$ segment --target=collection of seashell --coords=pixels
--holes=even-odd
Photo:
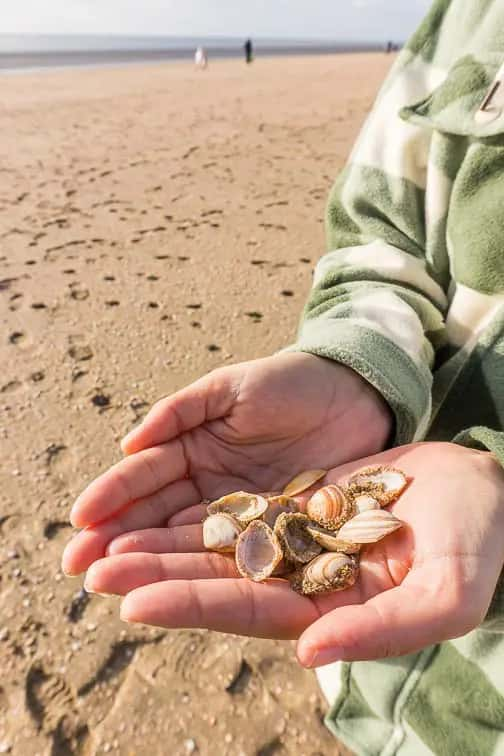
[[[346,486],[331,484],[319,488],[308,501],[305,514],[301,512],[295,496],[310,488],[326,474],[326,470],[312,470],[304,472],[294,478],[281,493],[273,492],[254,494],[241,491],[229,494],[207,505],[208,516],[203,523],[203,541],[207,549],[223,553],[234,553],[237,567],[241,575],[256,581],[262,581],[270,577],[287,577],[295,591],[305,595],[311,595],[348,588],[354,584],[358,575],[358,554],[363,545],[376,542],[400,528],[403,523],[389,511],[381,509],[397,499],[406,487],[407,479],[403,472],[391,467],[380,466],[364,468],[351,476]]]

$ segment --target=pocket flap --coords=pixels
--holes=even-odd
[[[457,60],[448,73],[442,84],[432,91],[428,97],[410,106],[403,108],[400,113],[401,117],[410,122],[426,126],[443,132],[480,138],[491,137],[504,132],[504,53],[487,53],[482,56],[467,55]],[[484,111],[480,109],[491,88],[500,81]],[[499,79],[495,78],[499,71]]]

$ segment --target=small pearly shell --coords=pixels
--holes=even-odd
[[[380,506],[386,506],[396,500],[404,490],[407,484],[407,479],[403,472],[395,468],[386,466],[374,466],[359,470],[349,478],[348,483],[350,490],[356,493],[360,490],[369,493],[379,500]]]
[[[284,495],[276,495],[268,497],[268,508],[264,514],[263,519],[270,527],[274,528],[278,516],[283,513],[290,513],[298,511],[298,506],[296,500]]]
[[[380,509],[375,509],[360,513],[344,524],[337,534],[339,539],[350,542],[363,544],[376,542],[380,540],[402,526],[403,522],[396,517],[389,511]]]
[[[224,496],[219,499],[212,502],[208,505],[207,510],[209,515],[220,512],[224,512],[232,515],[240,522],[245,524],[255,519],[260,519],[268,507],[268,503],[266,499],[260,495],[239,491]]]
[[[298,563],[306,563],[313,559],[321,550],[321,546],[313,540],[306,527],[310,524],[310,519],[305,515],[301,513],[284,513],[279,515],[276,521],[274,531],[280,541],[283,551],[285,559],[291,562]]]
[[[298,475],[287,484],[283,490],[283,494],[289,496],[294,496],[309,488],[320,479],[325,476],[327,472],[326,470],[319,469],[317,470],[311,470],[303,472]]]
[[[345,522],[355,514],[355,508],[351,500],[339,486],[332,484],[321,488],[309,499],[307,506],[307,513],[310,518],[322,526],[331,530],[337,530]]]
[[[235,551],[236,544],[238,537],[242,530],[240,523],[232,516],[226,513],[221,512],[209,516],[203,523],[203,540],[205,548],[211,550],[225,553]]]
[[[261,520],[253,520],[238,538],[235,555],[237,568],[243,577],[247,577],[255,581],[261,581],[271,576],[282,561],[283,555],[281,546],[277,537],[269,526]]]
[[[350,587],[355,583],[358,573],[358,563],[354,557],[341,553],[329,553],[320,554],[308,564],[298,570],[291,578],[292,588],[299,593],[306,595],[311,595],[333,591],[343,590]]]
[[[358,553],[360,549],[360,545],[358,544],[346,542],[338,538],[336,533],[323,528],[321,526],[314,524],[310,524],[305,527],[315,541],[328,551],[335,552],[340,552],[350,554]]]
[[[374,497],[369,494],[363,493],[358,494],[352,498],[357,514],[362,512],[380,508],[380,504],[378,500]]]

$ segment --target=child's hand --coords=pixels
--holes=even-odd
[[[392,509],[407,525],[386,539],[362,551],[360,579],[352,589],[316,598],[303,597],[293,592],[286,581],[276,579],[260,584],[237,577],[232,558],[202,551],[201,524],[186,525],[121,537],[109,546],[113,555],[94,564],[87,573],[86,586],[99,593],[128,594],[122,604],[121,615],[124,620],[170,627],[200,627],[261,637],[298,638],[298,655],[302,665],[315,666],[337,660],[373,659],[404,654],[436,642],[463,635],[481,623],[487,611],[504,562],[504,471],[491,455],[446,443],[423,443],[390,450],[377,456],[333,470],[327,479],[338,482],[361,464],[395,464],[414,480]]]
[[[122,533],[165,526],[168,519],[177,512],[233,490],[265,491],[280,488],[300,470],[312,468],[329,469],[341,463],[383,450],[390,433],[392,421],[389,409],[376,391],[354,371],[330,361],[310,355],[297,353],[277,356],[220,369],[155,405],[143,422],[123,443],[123,448],[129,456],[97,479],[79,498],[72,512],[72,521],[77,527],[95,525],[81,532],[68,546],[63,559],[64,570],[71,575],[82,572],[95,560],[104,556],[108,542]],[[156,531],[162,539],[167,530]]]

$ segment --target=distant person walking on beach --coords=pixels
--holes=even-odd
[[[248,64],[252,63],[253,59],[253,50],[252,41],[249,39],[247,39],[244,45],[245,57],[246,63]]]
[[[204,48],[200,46],[196,50],[194,60],[196,68],[201,69],[206,69],[208,65],[208,57],[206,52]]]

